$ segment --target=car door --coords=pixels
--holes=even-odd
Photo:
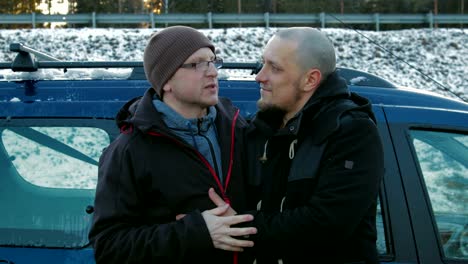
[[[88,240],[88,233],[92,218],[94,192],[97,179],[97,166],[100,153],[118,133],[113,120],[81,118],[79,119],[42,117],[40,118],[18,118],[0,119],[0,197],[0,207],[4,213],[0,219],[0,262],[21,264],[32,263],[94,263],[93,252]]]
[[[399,180],[403,189],[402,197],[405,201],[411,224],[403,229],[398,227],[392,221],[391,228],[399,228],[400,232],[412,233],[408,238],[414,241],[391,240],[398,249],[400,243],[409,244],[414,244],[418,263],[468,263],[468,112],[456,110],[410,107],[384,106],[383,110],[388,124],[389,135],[391,139],[400,175]],[[393,192],[391,186],[385,186],[385,192]],[[391,215],[393,219],[401,217]]]
[[[24,82],[28,88],[23,87],[23,83],[9,83],[11,89],[2,88],[0,96],[0,109],[0,208],[4,213],[0,219],[0,262],[21,264],[40,263],[94,263],[93,251],[88,240],[88,233],[92,218],[92,208],[98,171],[98,162],[101,152],[119,133],[113,118],[123,103],[116,96],[131,97],[128,87],[113,81],[114,86],[104,86],[99,91],[97,82],[41,82]],[[110,99],[106,99],[111,88],[117,94]]]
[[[384,154],[385,173],[380,189],[379,200],[376,223],[377,223],[377,246],[379,257],[381,263],[417,263],[416,249],[414,243],[414,237],[413,233],[407,230],[411,230],[411,223],[404,192],[404,187],[400,179],[400,172],[393,142],[386,119],[383,107],[379,105],[374,105],[373,110],[377,120],[377,124],[383,144]]]

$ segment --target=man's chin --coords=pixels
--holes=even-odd
[[[278,108],[278,107],[271,103],[267,102],[262,98],[260,98],[257,102],[257,107],[259,111],[268,111],[268,109],[273,109]]]
[[[271,111],[278,112],[284,111],[286,110],[282,110],[282,108],[274,104],[267,102],[264,100],[261,99],[257,101],[257,107],[258,111],[264,112],[267,111],[267,112]]]
[[[214,106],[219,102],[216,100],[212,100],[210,101],[206,101],[198,103],[201,104],[199,105],[205,108],[208,108],[212,106]]]

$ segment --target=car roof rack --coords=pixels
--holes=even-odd
[[[146,79],[143,68],[143,61],[63,61],[44,53],[19,43],[10,43],[10,51],[18,53],[12,63],[4,62],[0,62],[0,69],[10,69],[15,72],[34,72],[40,69],[52,68],[55,69],[62,69],[66,72],[70,68],[132,68],[132,72],[128,79],[139,80]],[[382,78],[372,74],[357,70],[337,67],[340,76],[344,77],[348,84],[359,86],[369,86],[387,88],[397,88],[394,84]],[[257,74],[263,66],[259,61],[254,63],[244,62],[224,62],[222,69],[245,70],[251,70],[251,75]]]
[[[39,69],[52,68],[61,68],[65,69],[72,68],[143,68],[143,61],[63,61],[39,51],[19,43],[12,43],[9,50],[18,53],[12,63],[0,63],[0,69],[10,69],[16,72],[33,72]],[[223,69],[252,69],[252,74],[256,74],[261,68],[261,63],[225,62],[223,65]]]

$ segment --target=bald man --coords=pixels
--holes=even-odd
[[[254,215],[253,224],[259,232],[248,239],[253,239],[258,263],[278,263],[279,259],[284,263],[378,263],[376,223],[376,210],[379,186],[384,173],[383,148],[369,100],[349,91],[346,82],[336,71],[336,58],[333,45],[324,33],[314,28],[296,27],[278,31],[268,42],[263,53],[263,67],[255,79],[260,85],[259,110],[247,133],[251,167],[251,181],[256,187],[257,211],[247,212]],[[211,195],[212,200],[219,205],[224,204],[220,198]]]

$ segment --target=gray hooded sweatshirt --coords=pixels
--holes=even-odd
[[[169,129],[171,129],[176,135],[180,137],[200,152],[215,170],[222,184],[223,184],[221,161],[221,154],[216,127],[214,122],[217,114],[216,109],[213,105],[207,109],[207,115],[201,118],[197,118],[187,119],[159,99],[154,99],[153,103],[158,112],[160,112],[163,120]]]

